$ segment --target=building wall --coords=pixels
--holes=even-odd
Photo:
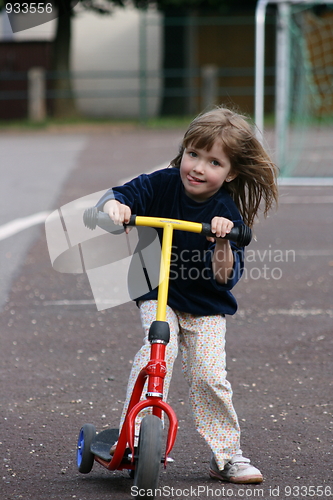
[[[72,41],[71,58],[78,108],[84,115],[100,117],[139,117],[143,115],[153,116],[158,114],[161,100],[162,86],[161,75],[163,47],[162,42],[162,15],[150,9],[146,17],[135,8],[116,9],[112,15],[100,15],[87,11],[82,11],[77,5],[76,14],[72,23]],[[219,69],[218,86],[219,90],[218,103],[234,103],[245,112],[253,112],[254,98],[254,35],[255,31],[254,16],[247,15],[230,18],[205,20],[202,16],[193,22],[188,30],[187,57],[189,73],[195,75],[189,78],[188,83],[195,91],[188,108],[193,115],[205,106],[201,91],[203,83],[199,69],[206,65],[216,65]],[[51,43],[54,38],[56,25],[56,20],[12,35],[6,14],[0,15],[0,40],[24,43],[28,42],[45,41]],[[268,28],[266,65],[274,66],[275,47],[274,42],[274,26]],[[273,93],[266,97],[265,110],[273,110],[274,97]],[[147,88],[147,94],[142,90],[145,84]],[[207,21],[201,26],[200,21]],[[272,76],[272,89],[274,80]]]
[[[235,104],[242,112],[254,113],[255,64],[255,20],[254,15],[243,15],[231,16],[227,18],[217,19],[214,25],[214,19],[196,28],[197,60],[197,66],[212,65],[218,67],[218,86],[219,92],[218,103]],[[274,68],[275,54],[275,26],[268,24],[266,28],[266,50],[265,61],[266,67]],[[274,95],[267,93],[265,110],[273,111],[274,103]],[[274,77],[266,77],[266,86],[274,86]]]
[[[6,40],[0,43],[0,97],[0,120],[19,119],[27,117],[28,111],[28,103],[26,96],[28,86],[27,75],[28,70],[33,67],[42,67],[46,69],[51,69],[52,46],[52,42],[44,41],[16,41]],[[51,107],[51,103],[48,99],[46,108],[50,111]],[[13,100],[13,96],[18,97]]]
[[[146,78],[148,87],[156,96],[147,100],[147,110],[149,115],[154,115],[158,112],[161,82],[158,75],[161,65],[161,58],[160,15],[153,11],[149,12],[145,20],[137,9],[130,8],[116,10],[112,16],[102,16],[88,12],[78,15],[73,22],[72,63],[72,68],[77,74],[75,81],[75,88],[79,94],[78,105],[81,111],[92,116],[111,116],[128,117],[139,116],[142,102],[140,98],[140,85]],[[145,36],[146,51],[140,49],[140,37]],[[148,76],[140,75],[140,70],[146,69]],[[146,30],[143,26],[144,22],[149,24]],[[90,72],[86,76],[82,72]],[[156,76],[149,76],[152,72]]]
[[[159,107],[161,82],[158,73],[161,63],[160,15],[152,10],[148,12],[146,20],[150,27],[146,31],[146,51],[140,55],[140,25],[143,21],[138,10],[132,8],[116,9],[112,15],[100,15],[87,11],[82,12],[78,9],[72,23],[72,38],[71,59],[78,109],[88,116],[110,117],[139,117],[143,100],[140,94],[140,83],[145,77],[148,85],[155,97],[147,100],[147,115],[156,115]],[[2,45],[3,61],[12,53],[16,61],[15,71],[27,71],[26,62],[19,45],[30,46],[32,51],[36,51],[36,46],[32,46],[31,42],[52,41],[55,35],[56,20],[39,26],[13,34],[6,14],[2,13],[0,17],[0,45]],[[21,109],[21,113],[14,112],[12,118],[26,117],[26,102],[16,103],[17,109]],[[48,65],[39,58],[31,56],[32,63],[49,69]],[[139,75],[143,65],[151,76]],[[6,70],[0,59],[0,72]],[[13,102],[8,100],[7,107],[12,107]],[[5,105],[0,100],[0,109]],[[7,111],[3,118],[9,118]],[[15,88],[15,84],[10,83],[10,87]],[[0,90],[3,83],[0,78]]]

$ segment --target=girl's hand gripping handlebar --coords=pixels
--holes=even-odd
[[[117,233],[116,226],[107,213],[101,212],[100,213],[96,207],[92,207],[84,211],[83,219],[85,226],[92,230],[98,226],[109,232]],[[234,242],[240,247],[249,245],[252,238],[252,231],[248,226],[242,225],[243,226],[233,227],[229,233],[223,238]],[[211,225],[208,223],[193,223],[197,229],[192,231],[206,236],[215,237],[217,236],[211,232]],[[129,222],[126,226],[136,226],[137,215],[132,215]],[[161,222],[162,225],[168,221],[160,218],[149,218]],[[159,223],[156,224],[152,223],[150,227],[160,227]],[[177,229],[177,221],[174,221],[175,225],[175,229]],[[119,228],[118,231],[121,232],[124,230]],[[172,218],[169,222],[173,222]],[[182,227],[178,228],[182,230]]]
[[[234,242],[239,247],[248,246],[252,239],[252,230],[246,225],[241,226],[233,227],[228,234],[227,234],[221,239],[226,239]],[[202,223],[202,229],[201,234],[205,235],[205,236],[217,238],[215,234],[211,232],[211,225],[208,223]]]

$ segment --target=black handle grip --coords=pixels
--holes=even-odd
[[[96,207],[92,207],[85,210],[83,216],[83,221],[85,226],[90,229],[93,230],[96,228],[98,219],[98,210]]]
[[[252,239],[252,231],[247,225],[241,225],[243,226],[233,227],[231,230],[223,239],[226,239],[234,242],[240,247],[249,245]],[[211,232],[211,225],[207,223],[202,223],[202,234],[206,236],[215,237],[217,236]]]
[[[113,234],[122,234],[124,231],[124,227],[121,227],[113,222],[107,213],[101,212],[95,207],[90,208],[86,209],[83,215],[83,221],[85,226],[90,229],[93,230],[98,226],[105,230],[105,231],[109,232]],[[135,225],[135,218],[134,223],[130,225]],[[134,217],[132,215],[131,219]]]
[[[85,210],[83,217],[84,225],[92,230],[98,226],[105,230],[113,233],[114,234],[121,233],[125,230],[116,226],[107,213],[101,212],[95,207],[92,207]],[[231,229],[230,233],[228,233],[224,238],[236,243],[239,247],[246,246],[251,242],[252,236],[252,231],[248,226],[242,225]],[[202,223],[202,234],[206,236],[216,237],[214,233],[211,232],[211,225],[207,223]],[[132,215],[127,226],[135,226],[136,215]]]
[[[111,219],[107,213],[98,211],[97,207],[92,207],[85,210],[83,216],[83,221],[85,226],[90,229],[93,230],[98,226],[107,231],[114,233],[116,228],[120,234],[124,231],[124,228],[119,228]],[[125,226],[135,226],[136,215],[131,215],[129,223]]]

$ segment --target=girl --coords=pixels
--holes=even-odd
[[[196,428],[211,448],[210,477],[235,483],[257,483],[263,480],[261,472],[250,464],[250,460],[243,457],[240,448],[240,430],[237,416],[232,403],[232,389],[226,378],[225,344],[226,314],[235,314],[237,306],[231,290],[240,278],[243,270],[244,248],[238,248],[227,240],[218,238],[225,236],[233,226],[244,224],[252,226],[262,200],[265,215],[277,199],[276,168],[244,117],[225,108],[219,107],[195,118],[185,134],[179,153],[171,163],[171,167],[146,175],[142,175],[126,184],[108,191],[97,204],[98,209],[107,213],[116,224],[128,223],[132,214],[162,217],[210,223],[216,238],[205,238],[194,233],[175,231],[174,235],[167,315],[171,333],[166,355],[167,369],[163,398],[167,398],[174,360],[181,349],[183,372],[190,386],[190,401]],[[132,389],[140,369],[148,363],[150,348],[148,337],[149,326],[155,318],[157,292],[156,288],[138,299],[143,327],[146,335],[144,344],[135,357],[130,376],[120,427],[123,423]]]

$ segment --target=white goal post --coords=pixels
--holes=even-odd
[[[333,0],[320,1],[318,0],[259,0],[256,9],[256,31],[255,54],[255,120],[258,131],[259,139],[264,132],[265,63],[265,28],[266,12],[268,4],[275,4],[277,8],[276,62],[276,89],[275,112],[275,137],[276,161],[279,167],[283,170],[286,163],[285,150],[286,152],[286,139],[288,127],[288,107],[290,87],[290,39],[289,24],[291,13],[291,7],[295,5],[307,5],[310,7],[321,5],[333,4]]]

